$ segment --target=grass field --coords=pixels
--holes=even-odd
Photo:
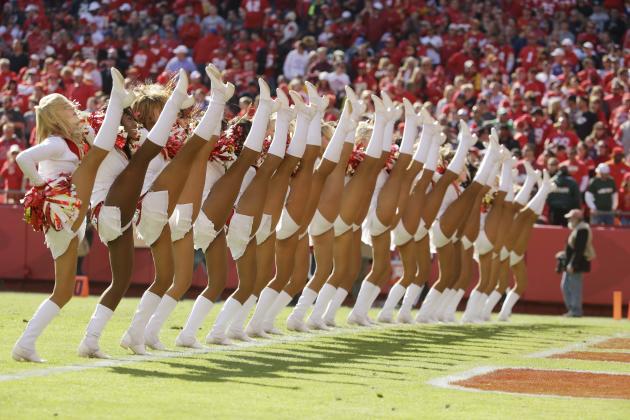
[[[209,347],[202,353],[155,352],[152,357],[144,359],[130,355],[118,346],[118,340],[131,318],[138,299],[124,299],[101,339],[102,348],[114,358],[105,362],[78,358],[75,351],[97,298],[76,298],[67,306],[38,341],[38,352],[49,361],[45,365],[13,362],[10,357],[11,347],[44,296],[37,294],[0,293],[0,418],[185,418],[189,417],[220,418],[481,418],[629,418],[630,401],[580,398],[539,397],[442,389],[426,383],[430,380],[482,366],[536,367],[630,373],[630,363],[599,362],[563,359],[530,358],[529,354],[567,346],[595,338],[630,333],[630,322],[595,318],[571,319],[542,316],[514,316],[512,322],[481,325],[420,325],[365,328],[345,328],[346,307],[340,311],[337,322],[345,327],[326,333],[291,334],[272,340],[258,340],[254,344],[228,347]],[[162,337],[164,343],[171,346],[192,305],[192,301],[183,301],[165,325]],[[215,308],[199,336],[202,340],[219,310]],[[287,311],[279,319],[286,319]]]

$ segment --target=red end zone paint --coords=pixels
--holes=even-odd
[[[630,338],[613,338],[593,345],[590,347],[596,348],[607,349],[611,349],[630,350]]]
[[[558,359],[570,359],[579,360],[602,361],[630,363],[630,353],[604,352],[575,351],[574,351],[553,355],[549,358]]]
[[[490,391],[536,395],[595,398],[630,399],[630,375],[552,370],[526,369],[516,369],[506,368],[484,373],[462,380],[449,382],[454,386],[485,391]]]

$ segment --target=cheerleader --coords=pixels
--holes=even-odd
[[[366,105],[357,99],[353,91],[346,86],[347,99],[335,130],[314,173],[310,194],[306,206],[305,224],[301,226],[298,236],[307,232],[313,244],[313,253],[316,265],[315,273],[305,287],[307,276],[299,274],[309,269],[302,264],[298,267],[284,290],[288,296],[295,296],[302,289],[302,293],[295,308],[287,320],[287,328],[296,331],[308,331],[304,318],[308,310],[314,303],[318,293],[332,270],[333,257],[334,221],[338,216],[341,202],[339,198],[343,192],[345,176],[349,159],[353,152],[355,137],[355,128],[365,111]],[[357,129],[358,142],[367,137],[362,124]],[[299,261],[305,262],[304,250],[308,243],[303,237]],[[313,129],[313,135],[320,134]]]
[[[517,195],[517,197],[513,197],[514,193],[512,189],[509,191],[505,201],[499,231],[503,233],[499,239],[501,247],[499,254],[493,260],[491,272],[491,283],[487,290],[489,290],[489,295],[482,310],[479,318],[483,321],[489,321],[494,308],[508,287],[509,275],[509,257],[512,246],[509,240],[509,233],[516,214],[522,209],[529,198],[533,186],[536,182],[536,174],[530,164],[526,161],[525,166],[527,177],[525,183]]]
[[[117,213],[113,218],[111,214],[116,212],[117,208],[109,207],[104,207],[104,202],[111,185],[128,164],[133,152],[137,149],[141,136],[146,138],[146,130],[140,131],[130,108],[126,108],[123,113],[121,123],[122,130],[118,131],[114,149],[109,153],[101,165],[97,173],[92,194],[90,200],[90,221],[97,231],[102,242],[106,245],[111,237],[118,235],[121,229],[120,220]],[[101,351],[98,342],[101,333],[112,313],[110,309],[102,305],[98,304],[84,337],[78,348],[78,356],[83,357],[108,358],[110,357]],[[94,131],[100,130],[103,122],[103,113],[99,111],[88,117],[88,121]]]
[[[513,307],[522,295],[527,285],[527,275],[524,257],[525,252],[527,248],[531,232],[536,221],[542,213],[546,200],[547,196],[552,189],[554,185],[550,180],[548,173],[544,170],[543,178],[538,191],[522,210],[518,211],[509,231],[508,242],[511,248],[509,260],[510,268],[514,275],[515,279],[515,285],[512,289],[508,291],[500,311],[498,319],[501,321],[508,321],[511,315]],[[525,202],[528,192],[523,188],[525,191],[522,197],[517,196],[516,201],[521,204]]]
[[[412,323],[411,309],[419,297],[423,286],[430,274],[431,263],[428,237],[421,234],[424,228],[420,223],[423,207],[429,187],[437,166],[440,147],[446,138],[442,133],[442,128],[428,113],[424,107],[419,114],[422,122],[422,131],[419,143],[413,158],[418,164],[420,175],[414,174],[415,184],[411,188],[406,206],[400,215],[400,219],[392,232],[392,241],[399,251],[403,265],[403,275],[397,284],[392,288],[384,306],[383,313],[379,318],[385,322],[393,317],[393,308],[403,296],[403,301],[398,316],[398,322]]]
[[[248,341],[253,337],[267,337],[266,333],[260,328],[250,325],[246,334],[244,322],[257,301],[263,288],[273,275],[275,249],[276,227],[281,217],[283,205],[287,198],[287,193],[292,175],[295,171],[305,150],[308,126],[313,115],[310,107],[306,107],[296,92],[290,90],[289,94],[295,103],[293,110],[297,117],[294,132],[282,161],[270,180],[265,200],[260,227],[256,234],[256,240],[257,248],[256,253],[257,275],[252,294],[247,300],[227,331],[227,337]],[[260,308],[265,307],[269,302],[264,300]]]
[[[459,273],[455,283],[451,288],[451,295],[448,299],[444,299],[441,309],[436,313],[435,317],[438,321],[445,322],[456,322],[455,313],[459,304],[470,284],[474,259],[474,243],[478,236],[479,232],[481,204],[483,198],[490,189],[490,185],[484,185],[472,205],[469,215],[465,217],[465,222],[462,230],[457,232],[456,238],[461,242],[459,260]],[[493,170],[487,180],[493,180],[499,167],[495,163]]]
[[[111,68],[113,86],[103,123],[89,151],[84,152],[84,132],[76,106],[61,94],[53,94],[43,97],[36,108],[36,132],[38,144],[18,155],[17,163],[34,186],[24,199],[26,220],[37,230],[44,232],[46,245],[50,250],[55,264],[55,285],[52,295],[41,304],[28,324],[24,332],[13,348],[12,357],[18,361],[44,362],[36,352],[35,342],[46,327],[72,297],[76,270],[78,245],[82,239],[85,231],[85,219],[96,175],[100,165],[114,146],[123,111],[133,101],[133,96],[125,91],[123,78],[117,69]]]
[[[405,124],[400,150],[391,171],[384,170],[379,174],[382,184],[378,180],[367,217],[363,225],[364,242],[372,247],[372,268],[363,281],[353,309],[348,318],[349,324],[369,325],[368,312],[385,282],[391,278],[390,248],[391,240],[390,228],[395,222],[397,208],[403,208],[402,198],[408,195],[410,185],[405,182],[413,174],[414,169],[408,169],[412,160],[413,145],[418,133],[418,117],[409,101],[404,98]],[[403,184],[404,182],[407,194],[402,194]]]
[[[239,285],[237,289],[225,302],[207,339],[211,343],[225,345],[232,344],[226,335],[227,329],[237,320],[244,319],[246,315],[240,315],[252,293],[255,284],[257,271],[256,236],[261,224],[264,205],[270,179],[282,162],[286,149],[286,141],[290,123],[294,114],[286,96],[281,90],[277,90],[277,109],[274,135],[266,157],[258,169],[253,179],[237,203],[236,208],[231,220],[226,240],[236,264],[239,278]]]
[[[502,147],[500,152],[501,168],[501,179],[498,190],[494,196],[491,209],[483,219],[483,226],[475,243],[475,250],[478,256],[479,270],[479,280],[478,284],[469,297],[465,311],[462,317],[462,322],[478,322],[484,305],[489,293],[494,287],[491,283],[493,258],[500,253],[502,236],[500,229],[504,206],[509,191],[513,189],[511,176],[513,165],[510,152]],[[496,140],[496,135],[493,131],[490,137]]]
[[[226,101],[232,96],[234,88],[231,84],[223,84],[210,69],[207,69],[213,88],[210,104],[188,139],[172,159],[164,167],[150,184],[140,200],[138,218],[136,225],[139,234],[151,249],[155,266],[156,278],[150,287],[143,295],[129,327],[122,337],[121,346],[137,354],[146,354],[145,344],[156,350],[164,349],[163,345],[155,335],[145,336],[146,324],[155,312],[161,317],[171,312],[174,306],[173,299],[160,298],[173,281],[173,260],[170,230],[168,219],[172,215],[193,163],[202,149],[209,142],[215,145],[220,132],[222,116]],[[170,133],[170,128],[176,120],[179,109],[194,102],[191,97],[186,96],[187,80],[185,72],[180,71],[178,86],[165,105],[159,118],[152,130],[157,132],[160,137],[154,144],[165,145]],[[153,159],[160,151],[154,150]],[[143,181],[146,189],[147,180]]]
[[[394,118],[401,115],[385,93],[382,100],[373,94],[372,99],[375,105],[375,120],[372,135],[365,152],[365,156],[354,174],[350,179],[344,189],[339,215],[335,221],[333,227],[335,235],[333,261],[333,269],[325,284],[320,291],[308,322],[309,327],[317,329],[328,329],[324,320],[326,310],[331,304],[331,312],[336,311],[346,297],[348,288],[347,284],[355,281],[350,276],[355,266],[352,262],[352,257],[357,251],[353,252],[353,243],[355,248],[359,248],[358,252],[360,258],[360,238],[359,233],[360,225],[367,212],[367,208],[375,186],[377,177],[391,151],[391,142],[393,135],[385,135],[386,125],[393,131]],[[390,143],[385,144],[384,139],[389,139]]]
[[[440,316],[440,312],[450,304],[450,300],[455,298],[456,292],[453,288],[459,276],[461,258],[461,231],[464,227],[467,215],[486,184],[489,182],[488,177],[495,163],[498,144],[494,136],[481,167],[470,184],[460,196],[457,183],[449,196],[448,190],[437,216],[431,227],[430,238],[438,256],[439,276],[438,280],[431,288],[416,318],[417,322],[436,322]],[[470,134],[467,124],[461,120],[460,125],[459,140],[460,144],[457,150],[468,150],[478,139]],[[456,161],[461,157],[456,154],[447,168],[453,171],[459,169],[464,177],[464,169],[465,161]]]
[[[297,121],[294,135],[287,154],[295,156],[300,155],[299,167],[292,178],[289,173],[284,176],[290,181],[290,190],[288,194],[283,190],[282,173],[279,169],[274,178],[279,177],[281,184],[280,189],[272,184],[272,188],[280,190],[286,195],[286,200],[282,197],[275,197],[276,203],[281,205],[274,208],[271,202],[272,219],[279,218],[278,224],[275,230],[275,239],[272,234],[266,242],[273,242],[273,246],[267,245],[275,251],[271,256],[273,268],[273,259],[275,255],[275,272],[268,277],[264,274],[264,269],[258,272],[263,274],[261,283],[254,292],[260,293],[260,298],[247,329],[247,335],[252,336],[265,337],[268,332],[276,334],[280,332],[265,323],[269,310],[274,306],[279,294],[277,290],[269,287],[269,283],[276,283],[276,287],[281,290],[290,278],[294,266],[295,248],[299,239],[298,232],[303,221],[305,210],[304,202],[308,200],[315,161],[319,154],[321,139],[321,119],[312,125],[312,118],[320,118],[320,114],[325,110],[326,101],[319,97],[313,85],[309,83],[307,87],[311,105],[307,107],[297,93],[290,91],[297,113]],[[284,301],[275,306],[282,308],[289,302]],[[267,206],[274,197],[270,194],[267,199]],[[303,146],[299,149],[293,147],[294,142]],[[291,154],[292,148],[296,150]]]
[[[304,260],[304,244],[306,244],[306,271],[308,271],[308,246],[307,233],[305,229],[299,234],[300,228],[308,225],[306,218],[307,209],[304,205],[311,195],[311,187],[315,173],[314,167],[316,159],[320,156],[321,142],[321,119],[328,103],[326,97],[319,97],[315,88],[312,84],[306,82],[310,105],[307,110],[299,96],[292,95],[298,113],[298,117],[295,137],[300,123],[301,115],[310,110],[310,118],[306,133],[306,146],[296,174],[292,178],[290,184],[290,190],[281,214],[279,224],[276,229],[275,254],[275,265],[276,269],[272,279],[261,292],[259,301],[248,328],[252,330],[252,335],[261,335],[260,332],[279,334],[279,330],[274,327],[274,322],[279,312],[291,302],[292,296],[282,291],[292,277],[298,255],[297,248],[301,249],[301,264]]]
[[[149,320],[144,332],[145,344],[154,349],[160,350],[164,347],[159,339],[159,333],[164,323],[175,308],[176,304],[184,295],[191,285],[194,261],[194,247],[192,226],[200,211],[205,184],[209,156],[216,144],[220,133],[222,114],[212,123],[218,125],[214,127],[208,127],[217,138],[204,143],[190,165],[188,175],[174,210],[169,219],[169,225],[171,236],[174,273],[170,287],[164,294],[160,303]],[[210,63],[205,69],[211,81],[213,90],[220,94],[222,85],[227,87],[221,100],[224,104],[233,95],[234,87],[230,84],[223,85],[220,72]],[[155,247],[161,246],[156,242]],[[218,100],[215,94],[214,101]],[[153,293],[158,294],[154,288]]]
[[[202,209],[193,227],[195,248],[203,250],[208,268],[208,286],[196,300],[184,327],[176,339],[176,345],[184,347],[201,348],[201,344],[196,339],[195,335],[224,289],[228,274],[227,259],[228,259],[225,226],[233,210],[234,203],[238,201],[255,175],[253,167],[259,159],[271,114],[276,106],[270,95],[269,88],[263,78],[258,78],[260,91],[257,109],[251,123],[246,119],[238,120],[230,125],[219,142],[222,152],[217,151],[216,158],[227,162],[227,169],[211,188],[203,204]],[[211,341],[209,336],[206,341]]]

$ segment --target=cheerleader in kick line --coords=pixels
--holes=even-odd
[[[293,271],[296,247],[299,241],[298,234],[306,210],[304,204],[308,200],[315,162],[320,150],[321,138],[321,118],[328,104],[328,100],[319,97],[314,86],[307,82],[310,106],[306,106],[299,95],[290,91],[297,113],[297,121],[294,135],[287,154],[292,155],[291,150],[295,149],[294,155],[301,155],[298,167],[292,166],[296,171],[293,176],[281,172],[283,163],[273,178],[280,178],[271,185],[272,190],[267,198],[266,211],[271,211],[272,225],[279,219],[275,234],[264,241],[259,249],[266,248],[269,268],[259,269],[259,278],[254,293],[260,298],[246,332],[251,337],[265,337],[269,333],[278,334],[279,330],[273,328],[273,322],[266,324],[267,313],[275,304],[279,292],[267,286],[276,282],[280,289],[285,285]],[[281,310],[287,303],[275,305]],[[290,181],[290,192],[285,192]],[[275,266],[275,274],[269,270]],[[298,146],[292,147],[295,141]]]
[[[428,280],[431,268],[431,258],[428,238],[425,227],[421,222],[422,212],[433,176],[438,164],[440,147],[445,140],[443,129],[430,115],[424,107],[421,111],[422,129],[419,143],[413,158],[414,162],[409,169],[413,169],[417,161],[418,173],[412,174],[416,184],[411,187],[406,207],[401,209],[400,220],[392,231],[392,241],[399,251],[403,265],[403,275],[397,284],[391,289],[378,320],[388,323],[393,317],[393,309],[402,297],[403,301],[398,316],[398,322],[412,323],[411,309],[419,297],[424,283]]]
[[[274,102],[271,98],[269,88],[263,79],[258,79],[260,91],[257,108],[252,121],[242,119],[230,124],[217,145],[217,158],[226,161],[227,168],[222,176],[212,185],[193,228],[195,248],[203,251],[206,259],[208,282],[206,289],[198,296],[184,327],[176,339],[176,345],[184,347],[202,348],[195,336],[200,327],[224,289],[228,274],[228,260],[225,227],[236,201],[238,201],[255,175],[253,167],[259,159],[270,118],[275,106]]]
[[[287,200],[289,184],[300,163],[306,147],[308,127],[314,115],[313,108],[304,104],[300,96],[295,91],[290,91],[289,94],[295,104],[293,108],[296,115],[296,121],[294,131],[284,158],[270,180],[264,204],[261,223],[256,235],[257,248],[256,252],[257,278],[251,295],[244,304],[243,308],[228,329],[228,337],[248,341],[253,337],[268,337],[266,333],[262,328],[262,321],[258,322],[261,316],[256,314],[253,323],[249,324],[246,335],[244,324],[249,313],[256,303],[263,288],[273,276],[275,266],[274,259],[276,248],[276,225],[278,229],[278,235],[283,235],[295,226],[295,222],[286,212],[282,212],[284,204]],[[269,302],[266,296],[257,308],[258,314]]]
[[[163,350],[164,346],[159,339],[159,334],[162,326],[190,286],[192,278],[194,261],[194,251],[192,226],[199,213],[205,184],[208,158],[217,143],[220,131],[224,105],[232,97],[235,88],[231,83],[224,84],[221,79],[221,73],[210,63],[206,68],[206,72],[211,81],[212,94],[211,102],[207,111],[212,113],[212,122],[197,133],[205,138],[209,138],[194,157],[188,169],[188,175],[181,179],[183,187],[177,199],[175,208],[169,218],[170,239],[172,243],[172,249],[173,275],[166,284],[154,285],[148,290],[157,295],[163,293],[162,299],[149,320],[144,331],[145,345],[156,350]],[[154,243],[153,249],[162,248],[161,237]],[[168,248],[167,244],[163,244],[165,252]],[[162,286],[166,286],[169,289],[164,292]],[[158,276],[159,280],[167,277]],[[213,109],[213,101],[216,105]],[[200,124],[204,124],[203,119]]]
[[[466,220],[466,216],[481,195],[486,185],[491,181],[489,177],[499,155],[499,148],[496,136],[492,135],[488,150],[474,179],[461,195],[450,200],[444,200],[437,217],[431,226],[430,239],[438,254],[439,276],[438,280],[431,288],[416,318],[416,322],[437,322],[442,315],[451,305],[451,300],[461,298],[454,287],[459,277],[462,251],[462,235]],[[471,135],[465,122],[461,121],[459,137],[460,145],[457,151],[461,150],[462,145],[469,148],[477,142],[477,138]],[[465,159],[462,163],[455,161],[461,157],[456,154],[451,163],[455,162],[453,165],[449,164],[449,168],[464,170]]]
[[[509,235],[515,217],[523,208],[529,199],[533,188],[539,178],[538,174],[533,169],[529,162],[525,162],[525,169],[527,176],[523,185],[514,200],[505,200],[505,207],[499,230],[505,232],[499,256],[494,258],[492,262],[492,283],[496,287],[489,295],[484,305],[480,318],[484,321],[489,321],[494,308],[508,288],[509,284],[510,264],[510,253],[513,249],[513,244],[510,240]]]
[[[36,108],[36,123],[37,145],[20,153],[17,158],[18,165],[34,186],[24,199],[26,220],[37,230],[45,232],[45,240],[54,260],[55,272],[55,285],[52,295],[42,303],[33,316],[22,335],[13,348],[12,357],[18,361],[44,362],[36,352],[35,342],[46,327],[72,297],[76,273],[78,245],[85,232],[85,217],[88,210],[90,197],[98,169],[109,153],[114,147],[123,111],[133,101],[133,96],[124,90],[124,79],[117,70],[111,68],[113,85],[104,121],[88,152],[83,151],[85,133],[76,106],[61,94],[53,94],[43,97]]]
[[[277,90],[277,98],[275,102],[277,109],[274,135],[266,157],[258,169],[253,179],[238,201],[231,221],[226,240],[236,264],[239,278],[239,284],[237,289],[225,302],[207,339],[211,343],[226,345],[232,344],[226,335],[226,331],[236,319],[245,319],[240,314],[244,309],[244,305],[252,294],[257,274],[256,235],[261,223],[265,200],[268,192],[269,181],[282,162],[286,149],[288,129],[294,113],[288,102],[286,96],[281,90]]]
[[[481,228],[475,244],[475,251],[478,256],[479,274],[479,280],[478,284],[469,297],[462,319],[462,323],[478,322],[489,292],[495,287],[491,284],[493,259],[500,251],[502,244],[503,232],[501,232],[501,225],[506,199],[511,199],[507,194],[513,190],[512,181],[512,172],[513,164],[510,153],[502,147],[501,153],[501,179],[498,190],[494,195],[490,212],[481,214]],[[491,139],[496,137],[494,130],[491,135]]]
[[[290,302],[294,296],[283,290],[294,275],[304,279],[308,276],[309,257],[308,238],[306,229],[316,209],[316,197],[319,198],[325,180],[335,165],[322,160],[314,171],[315,160],[319,157],[322,140],[322,130],[321,119],[327,106],[327,99],[318,97],[315,87],[307,82],[310,106],[314,108],[315,114],[309,125],[306,150],[297,173],[291,182],[289,195],[283,211],[287,223],[281,223],[277,230],[275,260],[276,271],[274,276],[261,293],[261,297],[248,328],[252,329],[253,334],[257,334],[256,330],[276,334],[280,333],[274,326],[275,319]],[[356,99],[352,90],[347,88],[347,110],[351,107],[351,101]],[[340,152],[343,139],[335,139],[334,147]]]
[[[314,303],[318,292],[332,271],[334,234],[333,233],[333,223],[339,214],[341,200],[338,199],[343,194],[345,177],[349,159],[353,151],[355,139],[355,128],[365,111],[366,104],[358,100],[352,89],[346,87],[346,99],[343,110],[335,130],[326,147],[314,173],[310,192],[306,205],[306,215],[303,224],[298,232],[299,236],[307,232],[312,242],[316,266],[314,275],[308,283],[308,244],[306,236],[301,239],[296,256],[296,265],[289,282],[284,288],[280,296],[291,297],[302,291],[299,301],[287,321],[287,328],[296,331],[308,331],[304,319],[308,310]],[[358,143],[367,137],[363,122],[356,130]],[[269,286],[277,291],[280,287],[279,281]],[[318,135],[314,128],[311,135]],[[323,126],[324,133],[327,126]]]
[[[339,215],[335,221],[333,227],[335,236],[333,252],[333,269],[326,282],[319,292],[314,308],[307,322],[309,327],[316,329],[329,329],[324,320],[325,313],[330,305],[332,311],[339,307],[347,295],[347,291],[355,279],[358,272],[352,273],[356,266],[357,255],[360,263],[360,225],[367,212],[369,201],[375,188],[378,175],[390,153],[393,134],[385,135],[386,126],[393,131],[393,118],[401,116],[385,93],[382,100],[373,94],[372,99],[375,105],[375,115],[373,132],[365,152],[365,156],[344,188]],[[390,141],[386,145],[384,138]]]
[[[510,219],[513,218],[512,207],[512,202],[514,199],[514,188],[512,180],[513,174],[513,169],[516,162],[507,149],[502,150],[504,157],[502,165],[499,189],[493,201],[492,208],[486,219],[486,223],[492,223],[497,225],[496,234],[492,250],[490,253],[491,257],[485,272],[483,281],[478,289],[485,298],[480,301],[471,320],[474,322],[484,321],[485,306],[494,307],[501,296],[496,293],[492,293],[497,285],[496,280],[499,270],[500,260],[509,256],[504,244],[509,228]]]
[[[169,218],[174,214],[185,217],[185,212],[174,212],[194,162],[200,163],[200,153],[207,160],[209,151],[214,147],[220,134],[223,112],[226,102],[232,96],[234,89],[233,85],[223,83],[210,67],[207,72],[212,84],[211,100],[207,109],[191,135],[174,157],[164,168],[150,185],[149,191],[142,197],[139,218],[136,224],[139,234],[151,248],[156,274],[155,280],[142,297],[128,329],[121,340],[121,346],[139,354],[145,354],[145,345],[157,350],[163,350],[164,346],[155,334],[146,333],[146,326],[153,314],[157,314],[159,319],[166,318],[174,308],[176,300],[167,295],[166,299],[161,299],[173,281],[175,264],[173,260],[173,250]],[[190,230],[189,224],[184,221],[184,228],[175,226],[179,232]],[[183,71],[180,75],[181,80],[187,80]],[[167,125],[162,129],[168,131],[171,127]],[[168,101],[162,113],[167,111]],[[199,173],[199,178],[204,179],[203,174]],[[181,91],[186,92],[187,85]]]
[[[376,187],[368,213],[363,225],[363,242],[372,247],[372,268],[363,281],[353,309],[348,318],[348,323],[369,326],[370,322],[368,315],[369,310],[380,292],[381,288],[391,276],[390,249],[391,240],[390,229],[396,223],[397,209],[403,208],[407,200],[411,183],[419,169],[418,164],[412,164],[412,158],[413,146],[418,133],[419,116],[417,116],[410,102],[405,97],[403,101],[405,113],[405,124],[402,141],[396,160],[391,169],[387,168],[381,171],[379,178],[384,181],[381,187]]]
[[[542,213],[548,195],[554,186],[553,182],[549,179],[548,173],[544,170],[542,182],[538,191],[522,210],[518,211],[509,231],[507,242],[511,246],[509,261],[510,266],[515,278],[515,286],[509,290],[501,308],[498,319],[501,321],[508,321],[511,315],[513,307],[522,295],[527,285],[527,275],[524,257],[532,230],[535,223]]]

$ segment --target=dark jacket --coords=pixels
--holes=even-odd
[[[590,272],[591,265],[591,261],[594,257],[594,251],[592,248],[592,234],[589,226],[585,223],[580,223],[571,233],[565,249],[566,261],[567,266],[572,266],[574,272],[580,272],[585,273]]]

